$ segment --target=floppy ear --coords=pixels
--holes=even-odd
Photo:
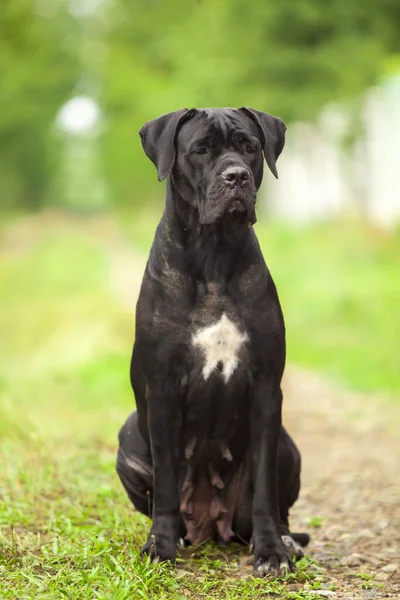
[[[144,151],[157,168],[159,181],[164,180],[170,172],[173,166],[175,159],[175,140],[178,129],[183,117],[190,112],[185,108],[174,112],[166,114],[145,123],[140,130],[139,133]]]
[[[265,159],[271,171],[277,179],[278,175],[276,167],[276,161],[283,149],[285,142],[285,135],[286,127],[281,119],[260,111],[247,107],[243,107],[242,110],[256,123],[260,131]]]

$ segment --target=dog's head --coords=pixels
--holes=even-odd
[[[279,118],[250,108],[228,109],[182,109],[145,123],[139,132],[145,153],[157,167],[159,180],[171,176],[171,182],[185,201],[197,209],[201,225],[211,225],[223,219],[231,220],[243,224],[254,223],[256,219],[255,212],[256,195],[263,178],[263,154],[272,173],[277,177],[276,161],[284,146],[286,126]]]

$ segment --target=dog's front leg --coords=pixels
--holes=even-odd
[[[266,381],[258,381],[255,386],[251,410],[251,446],[253,490],[253,541],[255,558],[254,563],[254,573],[258,576],[271,575],[275,577],[295,568],[281,539],[279,526],[278,489],[278,451],[282,417],[282,393],[279,385],[275,386]]]
[[[142,553],[149,554],[154,560],[167,561],[175,561],[179,521],[179,503],[177,482],[179,437],[179,414],[175,399],[173,403],[169,403],[164,390],[149,395],[148,402],[148,423],[153,464],[153,498],[152,527],[147,541],[142,549]]]

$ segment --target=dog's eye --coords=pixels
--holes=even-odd
[[[207,149],[204,145],[203,147],[200,147],[195,150],[194,153],[198,155],[203,155],[207,154]]]
[[[256,152],[256,148],[255,147],[251,145],[247,145],[246,148],[246,152],[249,153],[254,153]]]

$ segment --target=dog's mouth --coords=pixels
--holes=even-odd
[[[247,202],[246,205],[241,199],[235,198],[229,204],[223,216],[224,220],[233,221],[237,223],[242,225],[246,224],[253,225],[256,221],[255,210],[252,204],[251,209]]]
[[[243,202],[239,199],[235,199],[230,202],[222,217],[224,221],[234,222],[241,225],[248,221],[247,214],[247,210]]]
[[[240,200],[236,199],[230,203],[226,212],[230,215],[234,215],[236,213],[241,213],[246,212],[246,209],[244,205]]]
[[[224,193],[217,196],[208,196],[206,201],[200,210],[200,221],[202,225],[210,225],[219,222],[229,222],[233,225],[244,225],[248,224],[252,225],[256,222],[255,207],[255,194],[241,192],[241,190],[233,190],[228,194]]]

